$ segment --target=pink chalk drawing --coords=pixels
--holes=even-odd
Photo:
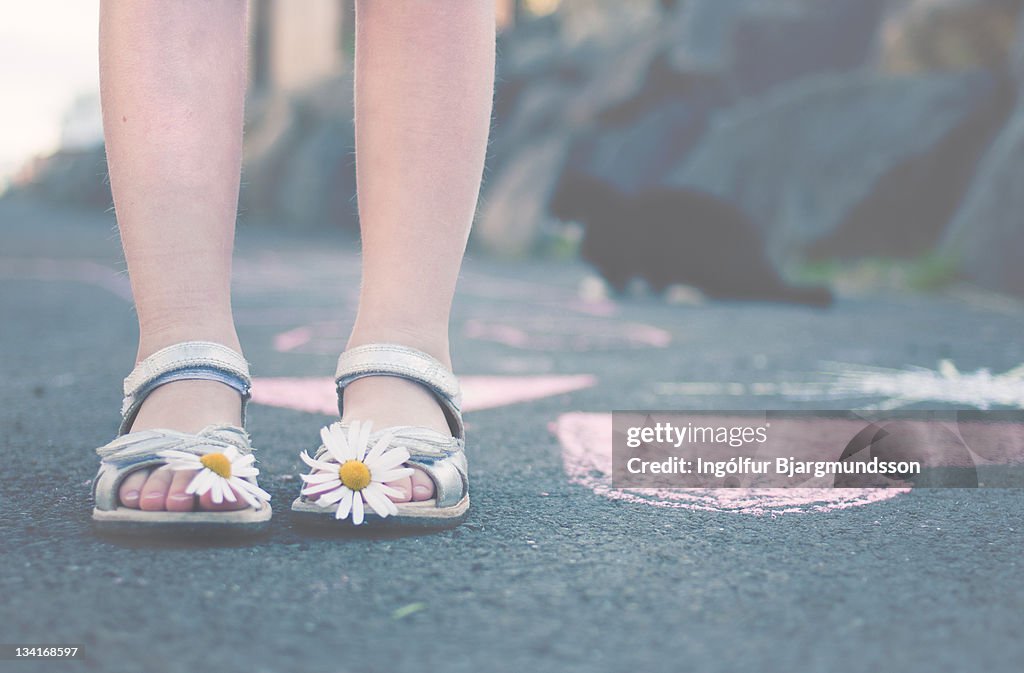
[[[103,289],[123,300],[131,302],[132,298],[130,283],[127,275],[111,268],[89,260],[34,258],[27,259],[13,258],[1,258],[0,263],[0,279],[72,282],[89,285]]]
[[[352,325],[351,321],[331,320],[312,322],[285,331],[275,335],[273,342],[274,349],[279,352],[297,352],[315,354],[329,354],[334,355],[341,352],[345,349]]]
[[[663,508],[696,510],[761,516],[835,511],[885,501],[910,490],[895,488],[861,489],[794,488],[784,489],[662,489],[651,488],[619,489],[612,488],[612,415],[605,413],[572,412],[562,415],[549,426],[561,444],[564,468],[570,481],[609,499]]]
[[[591,375],[522,376],[470,376],[460,377],[463,395],[463,410],[468,412],[510,405],[572,392],[597,385],[597,378]],[[334,381],[329,377],[271,378],[258,378],[254,379],[252,402],[259,404],[317,414],[337,415],[337,400]]]
[[[654,326],[638,323],[606,320],[598,317],[564,315],[518,317],[514,325],[497,320],[470,319],[463,324],[463,335],[468,338],[497,343],[519,349],[546,351],[570,351],[583,352],[603,350],[653,348],[666,348],[672,341],[672,333]]]
[[[274,338],[273,346],[276,351],[281,352],[288,352],[306,344],[312,339],[312,330],[307,326],[303,326],[277,334]]]
[[[519,278],[499,277],[464,269],[457,293],[461,296],[491,300],[497,303],[508,301],[531,304],[561,312],[565,310],[592,316],[607,317],[618,314],[619,304],[603,294],[603,282],[592,277],[584,280],[595,280],[600,288],[595,292],[592,283],[585,290],[580,283],[573,283],[574,275],[563,277],[560,282],[546,283],[523,280]]]

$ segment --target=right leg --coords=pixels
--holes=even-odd
[[[100,67],[104,126],[111,186],[139,321],[138,361],[168,345],[190,340],[208,340],[240,351],[231,313],[230,292],[231,258],[239,186],[246,63],[245,58],[246,5],[244,0],[103,0],[100,21]],[[161,427],[193,433],[212,423],[241,423],[239,394],[213,381],[180,381],[161,386],[148,397],[133,425],[133,431]],[[140,470],[125,479],[119,493],[122,505],[150,510],[191,511],[195,498],[183,492],[194,473]],[[203,509],[244,508],[244,502],[213,505],[209,492],[199,500]]]

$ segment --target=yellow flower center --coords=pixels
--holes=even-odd
[[[371,474],[369,469],[363,462],[356,460],[350,460],[339,466],[339,476],[341,481],[345,486],[354,491],[360,491],[368,486],[371,481]]]
[[[222,453],[210,453],[200,457],[200,461],[202,465],[216,474],[225,479],[231,477],[231,464],[228,458]]]

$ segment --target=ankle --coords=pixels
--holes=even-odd
[[[162,428],[195,433],[211,425],[241,425],[241,397],[237,391],[219,382],[202,380],[182,380],[165,384],[156,389],[146,398],[132,424],[132,431],[157,428]]]
[[[428,328],[393,326],[380,326],[364,327],[357,321],[347,344],[348,349],[364,345],[376,343],[393,343],[417,349],[437,359],[450,370],[452,369],[447,326],[440,328]]]
[[[241,346],[233,324],[223,325],[194,325],[156,330],[149,329],[140,334],[137,356],[138,363],[158,351],[169,346],[190,341],[206,341],[219,344],[241,353]]]

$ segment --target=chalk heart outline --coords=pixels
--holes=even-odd
[[[608,499],[663,508],[730,513],[758,516],[826,512],[843,510],[889,500],[911,490],[894,488],[854,489],[791,488],[785,489],[615,489],[611,483],[612,461],[612,414],[603,413],[570,412],[562,415],[549,426],[561,445],[563,465],[570,482],[584,487]]]
[[[466,412],[502,407],[513,404],[532,401],[593,387],[597,382],[597,378],[589,374],[571,375],[511,376],[498,375],[466,376],[459,377],[463,398],[462,410]],[[253,379],[252,403],[316,414],[337,415],[337,394],[334,379],[329,377],[266,377]]]

